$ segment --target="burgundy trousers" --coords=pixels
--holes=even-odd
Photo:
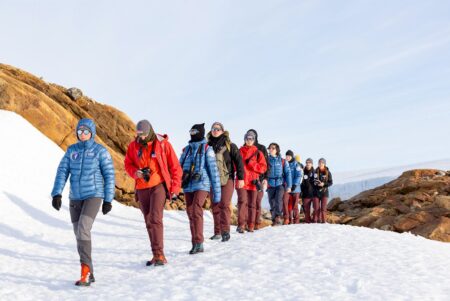
[[[292,223],[298,224],[299,222],[299,210],[298,206],[299,202],[299,193],[290,193],[289,196],[288,211],[289,209],[289,219],[290,219]]]
[[[318,222],[321,223],[326,223],[327,207],[328,198],[327,197],[323,197],[319,199],[319,204],[320,208],[319,211],[319,215]]]
[[[257,191],[242,189],[238,189],[238,226],[245,229],[245,226],[251,224],[249,221],[254,223],[256,219],[256,203]]]
[[[260,225],[261,223],[261,214],[262,200],[264,195],[264,191],[259,191],[257,192],[256,205],[256,218],[255,225]]]
[[[163,241],[163,214],[166,197],[166,190],[164,184],[160,184],[154,187],[146,189],[141,189],[136,191],[139,202],[140,208],[143,214],[151,246],[153,256],[164,255],[163,250],[164,246]]]
[[[305,218],[305,222],[307,223],[316,222],[316,213],[318,219],[319,209],[319,202],[318,198],[314,198],[316,197],[312,198],[304,198],[303,201],[304,210]],[[313,217],[311,217],[311,204],[313,205],[313,209],[314,209],[313,213]]]
[[[218,203],[212,203],[212,209],[214,224],[214,235],[220,235],[225,232],[230,232],[231,216],[231,201],[234,190],[234,180],[229,179],[226,185],[221,187],[221,201]]]
[[[199,191],[192,192],[186,192],[185,195],[187,209],[186,210],[189,218],[191,234],[192,242],[194,244],[199,243],[203,243],[204,239],[203,232],[203,206],[205,202],[208,195],[208,191]]]

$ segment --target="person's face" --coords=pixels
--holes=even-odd
[[[246,145],[249,146],[253,146],[255,141],[253,137],[247,137],[245,140]]]
[[[79,140],[83,142],[86,141],[90,140],[92,136],[92,134],[89,129],[85,128],[80,128],[77,132],[77,133]]]
[[[148,135],[142,131],[137,131],[136,133],[137,137],[138,137],[143,140],[144,140],[146,139]]]
[[[320,169],[324,169],[325,167],[325,162],[323,161],[319,161],[319,167]]]
[[[313,162],[310,161],[306,162],[306,167],[309,169],[311,169],[313,164],[311,163]]]
[[[277,154],[277,150],[275,146],[274,145],[270,145],[272,146],[269,146],[269,149],[268,147],[270,155],[275,157]]]
[[[286,155],[286,159],[287,161],[291,161],[292,160],[292,156],[288,155]]]
[[[218,126],[214,126],[211,130],[212,134],[212,136],[216,138],[217,137],[218,137],[223,134],[223,130]]]

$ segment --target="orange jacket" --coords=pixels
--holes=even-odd
[[[169,143],[167,135],[157,135],[157,139],[154,144],[155,149],[154,154],[159,167],[159,175],[162,176],[164,182],[170,194],[179,194],[181,187],[182,170],[176,155],[171,144]],[[140,148],[143,154],[146,149],[135,140],[129,144],[124,162],[126,171],[132,178],[136,180],[136,189],[142,189],[140,184],[138,188],[138,181],[144,181],[136,176],[136,171],[148,166],[142,166],[146,161],[140,159],[138,155]],[[148,142],[148,148],[152,148],[154,142]]]

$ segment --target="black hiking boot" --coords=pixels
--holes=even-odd
[[[244,233],[246,232],[240,227],[237,227],[236,231],[239,233],[243,234]]]
[[[188,253],[192,255],[195,254],[204,252],[203,243],[198,243],[196,244],[195,244],[193,248],[193,249]]]
[[[222,235],[222,242],[226,242],[226,241],[230,240],[230,233],[228,232],[224,232]]]

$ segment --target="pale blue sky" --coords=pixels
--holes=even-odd
[[[188,131],[192,124],[206,122],[208,129],[213,121],[222,121],[229,130],[234,141],[240,145],[246,129],[257,128],[262,143],[278,142],[284,152],[289,148],[300,154],[303,159],[325,157],[334,171],[365,169],[414,163],[450,157],[450,1],[381,1],[377,0],[339,1],[60,1],[32,1],[2,0],[0,4],[0,61],[22,68],[55,83],[81,88],[88,96],[121,109],[136,121],[143,118],[149,119],[159,133],[168,133],[178,152],[189,139]]]

